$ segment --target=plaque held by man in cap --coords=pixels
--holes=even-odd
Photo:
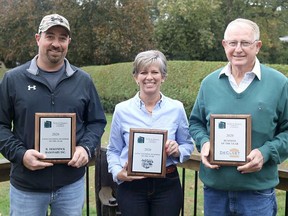
[[[76,113],[35,113],[35,149],[41,153],[45,154],[47,156],[43,161],[55,163],[65,163],[69,162],[72,158],[75,151],[76,141]]]
[[[127,172],[128,176],[135,176],[158,177],[165,177],[166,173],[166,159],[165,144],[167,140],[167,130],[153,129],[130,128],[130,133],[129,141],[128,160],[128,165]]]
[[[241,114],[211,114],[210,119],[210,164],[233,166],[237,166],[242,165],[248,162],[247,157],[251,150],[251,115]]]

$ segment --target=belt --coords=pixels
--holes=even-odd
[[[166,168],[166,174],[169,174],[174,172],[178,169],[177,168],[175,165],[171,165],[167,167]]]

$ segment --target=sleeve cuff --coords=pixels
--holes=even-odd
[[[88,155],[89,161],[92,159],[92,155],[90,150],[88,146],[82,146],[86,151]]]

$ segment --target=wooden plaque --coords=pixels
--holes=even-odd
[[[35,149],[41,153],[46,154],[46,159],[42,161],[45,161],[55,163],[65,163],[69,162],[72,158],[75,151],[76,143],[76,113],[35,113]]]
[[[167,130],[151,129],[141,129],[131,128],[130,131],[129,143],[128,158],[128,167],[127,171],[128,175],[133,176],[159,177],[165,177],[166,173],[166,156],[165,145],[167,138]]]
[[[210,119],[210,163],[212,164],[232,166],[238,166],[247,163],[247,156],[251,150],[251,115],[247,115],[241,114],[237,115],[227,114],[211,114]]]

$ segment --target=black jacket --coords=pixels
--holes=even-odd
[[[25,64],[15,68],[5,73],[4,77],[0,84],[0,151],[12,164],[10,181],[13,186],[21,190],[34,191],[51,191],[79,180],[85,173],[85,168],[75,168],[62,164],[57,164],[52,167],[46,168],[42,170],[32,171],[28,170],[23,164],[22,160],[26,150],[34,148],[35,112],[48,113],[76,113],[76,145],[81,145],[91,154],[95,154],[96,147],[99,147],[101,137],[104,131],[106,124],[105,114],[101,105],[97,91],[89,74],[80,69],[69,64],[68,60],[65,59],[66,72],[58,83],[54,91],[50,87],[44,78],[39,76],[38,69],[36,62],[37,56]]]

